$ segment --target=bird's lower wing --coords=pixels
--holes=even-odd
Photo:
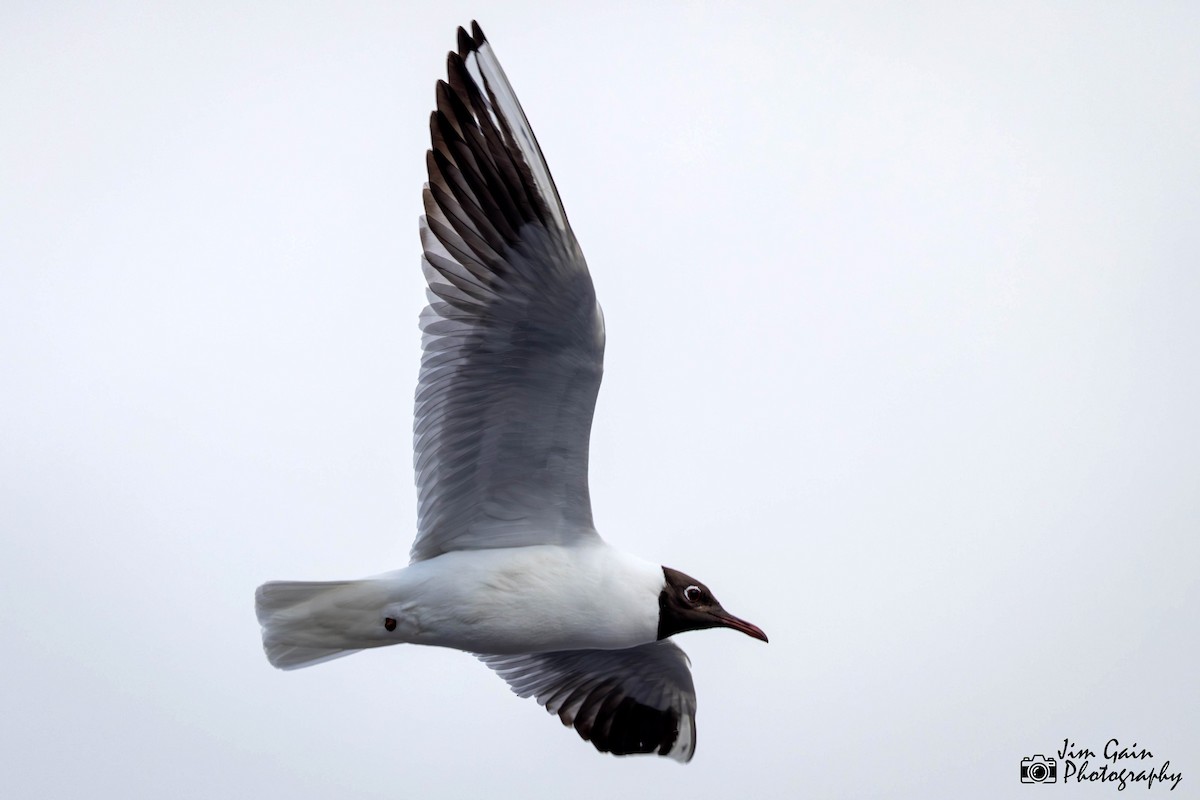
[[[499,674],[520,697],[533,697],[602,752],[618,755],[656,754],[687,763],[694,754],[696,739],[695,717],[696,699],[687,656],[677,645],[665,640],[621,650],[577,650],[521,655],[479,655],[480,660]]]

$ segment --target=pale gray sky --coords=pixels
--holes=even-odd
[[[8,3],[0,16],[0,571],[0,709],[0,768],[7,797],[838,797],[1018,797],[1020,757],[1055,750],[1064,737],[1098,750],[1110,736],[1145,746],[1186,776],[1175,797],[1200,786],[1200,697],[1196,690],[1200,596],[1200,7],[1186,3],[767,4],[667,3]],[[593,435],[592,494],[600,532],[617,545],[703,578],[730,608],[770,633],[769,646],[725,630],[683,635],[699,693],[698,752],[692,764],[602,756],[463,653],[398,646],[286,675],[269,667],[261,651],[251,594],[264,579],[358,577],[403,565],[415,525],[410,433],[422,297],[416,229],[433,92],[457,25],[479,18],[527,109],[591,267],[608,325],[607,367]],[[1112,786],[1071,785],[1070,797],[1106,797]]]

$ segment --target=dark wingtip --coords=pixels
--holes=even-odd
[[[473,39],[476,47],[480,46],[487,41],[485,35],[477,21],[472,20],[471,26]]]
[[[463,27],[459,26],[457,30],[457,49],[459,56],[464,57],[472,50],[473,46],[470,36]]]
[[[439,79],[435,86],[436,110],[440,110],[445,108],[449,102],[449,97],[451,93],[451,88],[448,83]],[[448,68],[449,70],[454,55],[451,53],[451,60],[448,61]]]

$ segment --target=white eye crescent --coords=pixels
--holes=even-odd
[[[697,602],[701,597],[702,593],[699,587],[694,585],[688,585],[684,591],[684,597],[688,602],[693,603]]]

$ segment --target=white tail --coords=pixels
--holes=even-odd
[[[269,661],[275,667],[286,670],[302,668],[352,654],[362,649],[392,643],[374,632],[379,623],[372,624],[385,600],[378,582],[366,581],[311,582],[276,581],[264,584],[257,589],[255,597],[257,618],[262,627],[263,647]]]

